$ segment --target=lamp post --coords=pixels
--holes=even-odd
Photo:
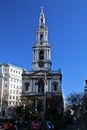
[[[46,91],[47,81],[46,74],[45,72],[45,76],[44,85],[44,117],[45,119],[46,107]]]

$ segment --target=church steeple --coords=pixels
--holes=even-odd
[[[41,7],[41,11],[39,19],[39,25],[41,26],[45,26],[45,17],[43,11],[43,7]]]
[[[36,43],[34,47],[33,45],[33,58],[32,67],[34,71],[41,70],[49,70],[47,71],[51,70],[51,47],[48,42],[48,29],[45,25],[45,16],[43,11],[43,7],[41,7],[41,10],[39,18],[39,24],[36,30]]]

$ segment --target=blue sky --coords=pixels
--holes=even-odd
[[[62,86],[65,96],[72,92],[83,92],[85,84],[85,79],[87,79],[87,0],[0,0],[0,63],[9,63],[30,70],[32,69],[32,62],[33,52],[32,47],[34,44],[36,40],[36,26],[37,28],[39,22],[40,8],[42,5],[44,8],[44,12],[46,19],[46,25],[48,26],[49,34],[49,42],[52,47],[52,54],[51,52],[52,60],[52,70],[57,70],[61,67],[62,75]]]

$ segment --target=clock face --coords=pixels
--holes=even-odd
[[[41,60],[39,63],[39,67],[41,68],[45,65],[44,64]]]

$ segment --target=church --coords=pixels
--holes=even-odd
[[[24,105],[25,106],[29,105],[29,110],[35,113],[39,113],[43,111],[45,113],[49,112],[50,111],[52,113],[59,114],[63,113],[63,105],[64,105],[63,101],[62,84],[62,74],[60,69],[56,70],[52,70],[51,52],[51,47],[48,40],[48,29],[46,25],[45,24],[45,16],[43,10],[43,8],[41,8],[41,10],[39,18],[39,23],[37,28],[36,29],[36,41],[34,46],[32,47],[33,51],[32,69],[31,71],[24,70],[22,74],[22,92],[21,101]]]

